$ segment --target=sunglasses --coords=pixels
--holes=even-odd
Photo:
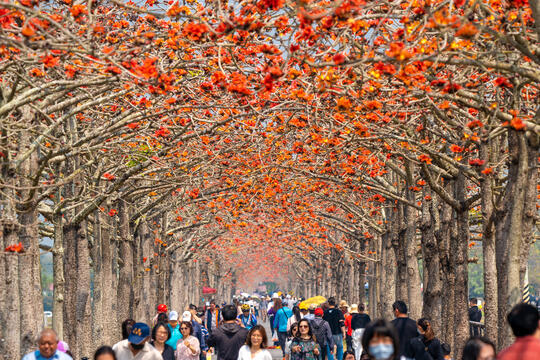
[[[300,325],[299,328],[309,328],[309,326],[305,325]]]

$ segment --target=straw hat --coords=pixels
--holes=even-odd
[[[348,309],[349,306],[345,300],[341,300],[339,304],[339,306],[340,308],[345,307],[347,307]]]
[[[358,305],[356,304],[352,304],[350,308],[350,312],[351,314],[356,313],[358,313]]]

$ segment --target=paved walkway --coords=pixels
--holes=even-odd
[[[259,323],[264,326],[268,337],[269,346],[272,346],[272,337],[270,327],[270,325],[268,321],[264,322]],[[275,348],[273,349],[269,349],[270,352],[272,356],[272,359],[276,360],[278,359],[282,359],[282,350],[279,348]]]

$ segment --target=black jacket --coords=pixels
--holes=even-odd
[[[165,345],[164,350],[162,354],[162,356],[164,360],[175,360],[175,356],[174,351],[172,347],[166,344]],[[153,345],[154,345],[154,341],[149,342]]]
[[[224,323],[217,328],[210,336],[207,343],[208,346],[216,348],[217,358],[219,360],[237,360],[239,351],[241,347],[245,342],[247,336],[248,330],[235,323]]]
[[[416,360],[444,360],[444,356],[442,350],[440,342],[437,338],[435,338],[429,341],[422,335],[412,339],[410,343],[410,347],[412,352],[412,357]]]
[[[362,313],[356,313],[352,315],[351,322],[351,327],[353,331],[360,328],[365,328],[371,321],[370,316],[366,314]]]
[[[474,306],[470,307],[468,312],[470,321],[480,322],[482,318],[482,314],[481,310],[479,310],[478,306]]]
[[[399,342],[400,348],[397,356],[404,356],[409,358],[413,358],[412,353],[410,345],[410,340],[418,336],[417,326],[415,321],[407,317],[403,318],[397,318],[391,321],[392,325],[394,326],[397,331],[399,338]]]

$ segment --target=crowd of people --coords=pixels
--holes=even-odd
[[[112,346],[102,346],[95,351],[94,360],[206,360],[214,353],[218,360],[272,360],[272,356],[268,349],[272,347],[280,349],[284,360],[439,360],[450,359],[451,348],[438,339],[432,327],[430,319],[422,318],[415,321],[409,318],[407,306],[403,301],[396,301],[392,307],[395,318],[390,321],[383,319],[372,320],[365,310],[364,304],[349,304],[345,301],[338,302],[332,296],[323,304],[306,304],[289,296],[283,297],[275,293],[270,300],[255,301],[248,299],[234,299],[233,304],[218,306],[215,301],[208,302],[203,309],[191,304],[180,316],[177,311],[168,309],[164,304],[159,305],[151,327],[147,324],[130,319],[125,320],[121,325],[122,340]],[[498,354],[492,341],[477,334],[471,329],[471,337],[459,353],[462,360],[525,360],[540,359],[540,321],[538,308],[524,303],[514,306],[507,319],[517,340],[512,345]],[[52,329],[44,329],[40,335],[37,350],[24,356],[22,360],[39,360],[46,359],[71,360],[68,344],[59,340]],[[475,299],[471,299],[470,316],[479,320]],[[271,334],[267,334],[263,324],[268,320]]]

